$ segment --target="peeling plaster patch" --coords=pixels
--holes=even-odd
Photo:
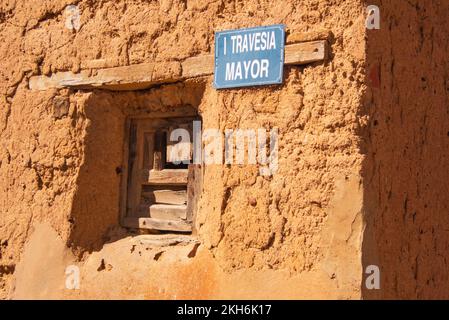
[[[68,5],[65,10],[65,14],[66,18],[65,23],[65,27],[70,30],[74,30],[79,31],[81,27],[80,16],[80,12],[78,6],[74,5]]]

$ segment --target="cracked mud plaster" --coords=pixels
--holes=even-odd
[[[360,0],[301,0],[281,1],[138,1],[29,1],[19,0],[0,3],[0,195],[0,243],[9,243],[0,250],[0,298],[14,296],[14,284],[25,280],[17,270],[34,270],[27,257],[27,245],[42,254],[43,267],[57,265],[68,249],[84,274],[80,291],[68,292],[54,282],[30,282],[38,296],[80,298],[361,298],[362,266],[376,258],[380,264],[387,297],[443,297],[446,280],[445,219],[448,198],[443,193],[447,179],[447,102],[447,24],[447,4],[430,4],[419,1],[406,1],[398,9],[384,1],[378,4],[383,15],[380,34],[369,40],[364,26],[366,3]],[[199,246],[195,252],[194,244],[155,249],[136,243],[118,223],[120,171],[122,164],[125,117],[130,114],[179,110],[186,103],[199,111],[205,128],[279,128],[279,171],[274,177],[260,177],[256,166],[207,166],[196,222]],[[303,34],[319,30],[331,31],[329,60],[300,67],[286,67],[283,86],[216,92],[210,76],[187,83],[169,84],[141,92],[115,92],[59,90],[31,92],[26,84],[30,75],[137,64],[147,62],[176,61],[197,55],[213,53],[213,31],[284,22],[289,32]],[[33,238],[38,222],[48,224],[47,234],[57,235],[62,248],[56,256],[39,247]],[[79,7],[81,28],[76,32],[65,27],[65,8],[72,3]],[[102,259],[114,268],[98,272]],[[400,41],[402,35],[412,31],[413,41]],[[347,269],[345,264],[338,252],[352,262]],[[410,68],[409,53],[413,55],[416,66]],[[361,228],[361,219],[375,230]],[[351,197],[358,200],[345,210],[344,203],[351,203]],[[426,98],[417,99],[415,93],[424,92]],[[362,190],[363,210],[358,214]],[[410,232],[417,239],[407,243]],[[401,19],[404,12],[411,19]],[[98,291],[99,282],[105,289]]]
[[[42,1],[37,5],[28,1],[7,1],[2,3],[0,55],[5,64],[0,73],[0,90],[11,106],[7,123],[2,119],[0,182],[0,237],[10,243],[1,259],[1,265],[18,263],[31,232],[26,231],[38,221],[47,221],[81,261],[81,273],[87,275],[79,297],[100,297],[105,294],[125,297],[147,297],[151,287],[151,297],[214,297],[245,297],[245,293],[267,292],[270,297],[304,297],[313,283],[317,283],[314,295],[319,297],[321,288],[334,288],[328,296],[357,297],[351,281],[338,283],[319,267],[325,251],[321,244],[327,219],[332,213],[329,204],[335,192],[335,179],[359,171],[362,160],[358,145],[361,126],[357,120],[363,91],[364,71],[364,12],[361,0],[335,1],[331,9],[325,1],[285,1],[281,4],[268,1],[125,1]],[[278,127],[280,133],[279,156],[279,173],[271,178],[260,177],[256,166],[207,166],[204,178],[207,185],[200,200],[196,223],[200,245],[196,251],[188,246],[179,263],[167,250],[157,261],[150,257],[155,274],[171,268],[183,274],[196,274],[199,269],[209,271],[198,275],[198,286],[187,280],[180,286],[144,278],[144,273],[135,272],[136,281],[116,284],[123,289],[98,292],[89,281],[106,281],[147,265],[140,256],[130,265],[120,267],[121,241],[127,233],[119,227],[118,218],[120,176],[117,171],[122,165],[124,128],[125,116],[133,112],[174,110],[186,102],[199,110],[205,128],[241,128]],[[327,62],[298,67],[286,67],[284,86],[222,91],[214,90],[208,77],[194,81],[183,90],[182,84],[168,85],[142,92],[90,92],[69,90],[36,92],[27,89],[27,80],[30,75],[76,70],[83,66],[108,67],[160,61],[177,61],[195,55],[213,53],[213,31],[283,22],[291,33],[305,34],[318,30],[331,31],[331,56]],[[79,7],[81,28],[76,32],[65,27],[65,7],[74,3]],[[94,251],[113,267],[111,271],[97,273],[102,260],[86,265]],[[2,297],[7,296],[11,288],[14,274],[2,275]],[[260,292],[261,277],[272,279],[273,288]],[[103,255],[106,245],[117,251],[115,258]],[[77,293],[60,291],[61,296],[69,296]],[[13,95],[7,96],[9,89],[17,85]],[[353,254],[356,261],[360,254],[356,249]],[[131,246],[122,249],[131,255]],[[238,282],[245,290],[235,290]]]
[[[409,1],[393,3],[386,1],[371,1],[381,8],[382,21],[380,30],[367,32],[367,69],[377,68],[376,86],[371,86],[365,96],[364,106],[371,119],[364,149],[368,150],[363,166],[365,190],[364,201],[367,228],[363,250],[363,263],[365,267],[372,264],[378,265],[381,271],[381,291],[364,290],[365,298],[434,299],[447,299],[449,283],[447,246],[449,245],[448,228],[449,199],[447,195],[447,182],[449,178],[449,91],[447,85],[449,77],[449,63],[448,59],[449,3],[445,1]]]

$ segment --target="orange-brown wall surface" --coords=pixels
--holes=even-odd
[[[365,30],[366,3],[357,0],[239,1],[2,1],[0,9],[0,56],[3,61],[0,76],[0,298],[98,298],[177,299],[214,298],[324,298],[355,299],[377,297],[444,297],[444,279],[446,198],[444,192],[447,163],[447,54],[446,4],[404,1],[398,6],[380,2],[381,30]],[[129,115],[181,111],[187,106],[197,109],[205,128],[233,129],[279,128],[279,171],[271,177],[260,176],[257,165],[206,166],[195,225],[197,245],[157,246],[148,243],[146,237],[122,228],[119,223],[121,169],[123,165],[125,122]],[[303,66],[285,66],[283,85],[216,91],[209,76],[138,91],[54,89],[34,92],[27,84],[31,76],[83,70],[131,65],[146,62],[180,61],[196,55],[213,53],[214,31],[282,23],[290,33],[327,34],[328,58]],[[382,290],[364,290],[364,267],[373,264],[380,265]],[[65,28],[65,7],[73,3],[79,7],[81,28],[76,31]],[[65,268],[72,264],[81,268],[80,290],[65,289]]]
[[[447,195],[449,175],[449,32],[449,3],[445,1],[371,1],[379,6],[382,18],[380,30],[367,30],[367,82],[369,86],[364,104],[366,114],[370,114],[370,125],[366,135],[366,156],[363,166],[364,194],[364,205],[367,224],[364,247],[364,265],[375,264],[380,266],[382,290],[364,292],[365,298],[440,299],[449,297],[448,282],[449,209],[449,199]]]

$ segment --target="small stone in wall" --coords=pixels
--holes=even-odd
[[[254,207],[255,206],[257,205],[257,201],[254,197],[250,197],[249,199],[248,197],[249,204]]]
[[[56,119],[60,119],[63,117],[68,115],[70,104],[68,97],[57,96],[53,98],[53,117]]]

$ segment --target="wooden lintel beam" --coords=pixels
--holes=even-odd
[[[92,70],[84,70],[79,73],[65,72],[59,72],[54,74],[49,77],[43,76],[35,76],[30,78],[29,84],[30,90],[44,90],[52,88],[65,88],[69,87],[78,88],[88,88],[92,89],[97,88],[112,89],[133,90],[145,88],[156,84],[173,82],[178,80],[182,75],[181,64],[178,62],[163,62],[159,63],[145,63],[134,65]]]
[[[214,55],[210,54],[188,58],[182,62],[171,62],[149,63],[93,70],[84,70],[79,73],[65,72],[55,73],[49,77],[45,76],[35,76],[30,78],[29,87],[32,90],[45,90],[53,88],[110,89],[108,90],[135,90],[148,88],[157,84],[170,83],[190,78],[213,75],[214,71]],[[327,51],[327,40],[319,40],[285,45],[285,65],[300,65],[325,60]]]

